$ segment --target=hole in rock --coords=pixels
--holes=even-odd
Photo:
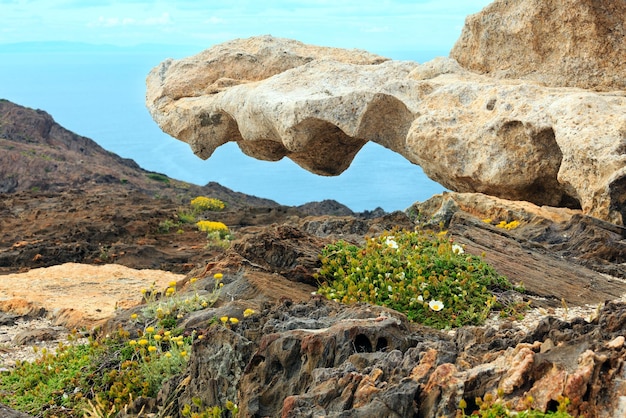
[[[558,401],[554,400],[550,400],[547,405],[546,409],[546,413],[553,412],[557,412],[559,404]]]
[[[360,335],[357,335],[354,341],[354,345],[356,352],[372,352],[372,345],[368,337],[362,334],[358,334]]]
[[[387,348],[388,344],[387,339],[383,337],[379,337],[376,343],[376,351],[383,351]]]

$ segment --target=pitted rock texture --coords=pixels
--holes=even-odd
[[[467,69],[497,77],[520,78],[537,81],[552,86],[567,86],[606,91],[626,89],[626,78],[623,73],[626,60],[626,3],[622,1],[602,0],[532,0],[520,1],[496,0],[478,13],[468,17],[461,35],[451,52],[451,56]]]
[[[147,79],[147,105],[154,119],[165,132],[189,144],[197,155],[206,159],[221,145],[234,140],[245,154],[260,159],[274,161],[287,157],[309,171],[323,175],[337,175],[344,171],[364,144],[373,141],[401,154],[413,163],[420,165],[428,176],[453,191],[483,193],[507,199],[528,201],[541,205],[581,208],[584,213],[621,224],[626,198],[626,97],[625,92],[601,93],[571,88],[546,87],[526,81],[497,79],[468,72],[452,59],[442,58],[421,65],[411,61],[392,61],[363,52],[308,46],[296,41],[265,36],[224,43],[181,61],[167,60],[152,70]]]
[[[280,416],[285,417],[416,417],[455,416],[461,399],[466,401],[468,414],[478,409],[475,399],[490,394],[506,402],[514,412],[531,408],[542,412],[555,411],[560,398],[566,397],[571,401],[566,410],[574,416],[613,417],[623,413],[623,367],[625,356],[623,332],[626,306],[622,303],[607,303],[591,321],[578,318],[568,321],[546,316],[532,331],[526,332],[513,326],[492,327],[466,327],[447,333],[408,323],[402,315],[383,308],[365,305],[343,306],[316,297],[303,304],[285,300],[256,316],[243,319],[235,329],[225,329],[218,325],[199,331],[206,337],[194,346],[188,371],[175,382],[164,387],[159,396],[173,407],[166,411],[173,416],[194,397],[209,405],[222,404],[228,399],[238,404],[240,415],[248,417]]]

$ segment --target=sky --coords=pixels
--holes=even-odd
[[[367,144],[344,173],[336,177],[324,177],[308,173],[287,159],[271,163],[247,157],[232,143],[221,146],[207,162],[193,155],[189,146],[161,132],[148,113],[144,103],[146,74],[157,64],[167,58],[181,59],[228,40],[268,34],[316,45],[365,50],[390,58],[423,62],[448,53],[460,35],[466,16],[481,11],[492,0],[362,0],[352,1],[320,0],[294,1],[260,0],[0,0],[0,96],[21,105],[47,111],[65,128],[93,139],[106,149],[136,162],[143,168],[163,173],[173,178],[199,184],[215,181],[234,190],[275,200],[283,204],[293,205],[333,198],[357,211],[382,207],[388,211],[402,209],[442,191],[443,187],[428,179],[421,169],[399,155],[375,144]]]
[[[55,41],[77,41],[95,44],[130,46],[141,44],[198,45],[204,48],[232,39],[265,34],[296,39],[306,43],[336,47],[365,49],[371,52],[425,50],[448,51],[460,34],[465,16],[482,10],[491,0],[364,0],[352,1],[322,0],[292,1],[228,0],[180,0],[172,1],[150,0],[0,0],[0,43]]]

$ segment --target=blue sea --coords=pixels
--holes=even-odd
[[[387,211],[401,210],[443,191],[443,187],[426,177],[422,170],[399,155],[376,144],[369,143],[359,153],[348,170],[336,177],[323,177],[309,173],[286,158],[276,163],[259,161],[246,156],[232,142],[221,147],[206,162],[195,156],[187,145],[163,133],[149,115],[144,103],[146,77],[151,68],[169,57],[179,59],[199,52],[203,48],[162,46],[150,46],[127,48],[45,43],[0,45],[0,97],[24,106],[45,110],[60,124],[71,131],[94,140],[104,148],[126,158],[132,159],[145,169],[163,173],[173,178],[200,185],[214,181],[236,191],[274,200],[284,205],[299,205],[307,202],[334,199],[357,211],[370,210],[380,207]],[[374,51],[390,58],[423,62],[447,53],[428,52],[402,53]]]

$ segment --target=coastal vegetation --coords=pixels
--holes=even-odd
[[[504,306],[499,302],[497,294],[511,290],[523,291],[522,287],[511,284],[507,278],[500,275],[480,257],[465,253],[464,248],[449,237],[446,231],[436,232],[419,229],[415,231],[390,231],[373,238],[367,238],[365,244],[361,246],[339,241],[324,248],[321,257],[322,266],[317,276],[320,285],[318,293],[338,302],[346,303],[367,302],[392,308],[407,315],[410,320],[440,329],[483,324],[493,309],[506,309],[510,311],[515,306]]]
[[[187,364],[193,342],[204,337],[195,333],[190,333],[179,327],[180,320],[189,313],[212,306],[218,298],[222,285],[223,273],[215,273],[212,292],[202,291],[196,288],[197,278],[190,279],[191,291],[179,295],[174,281],[162,292],[152,286],[141,291],[145,302],[137,313],[130,314],[127,328],[119,327],[114,334],[91,336],[85,339],[75,329],[66,343],[60,343],[54,352],[42,349],[34,362],[19,362],[15,368],[0,375],[0,401],[17,410],[43,417],[71,418],[84,416],[97,418],[114,416],[140,397],[154,397],[166,380],[181,373]],[[241,313],[244,318],[255,312],[249,309]],[[228,324],[235,324],[236,318],[228,318]]]

